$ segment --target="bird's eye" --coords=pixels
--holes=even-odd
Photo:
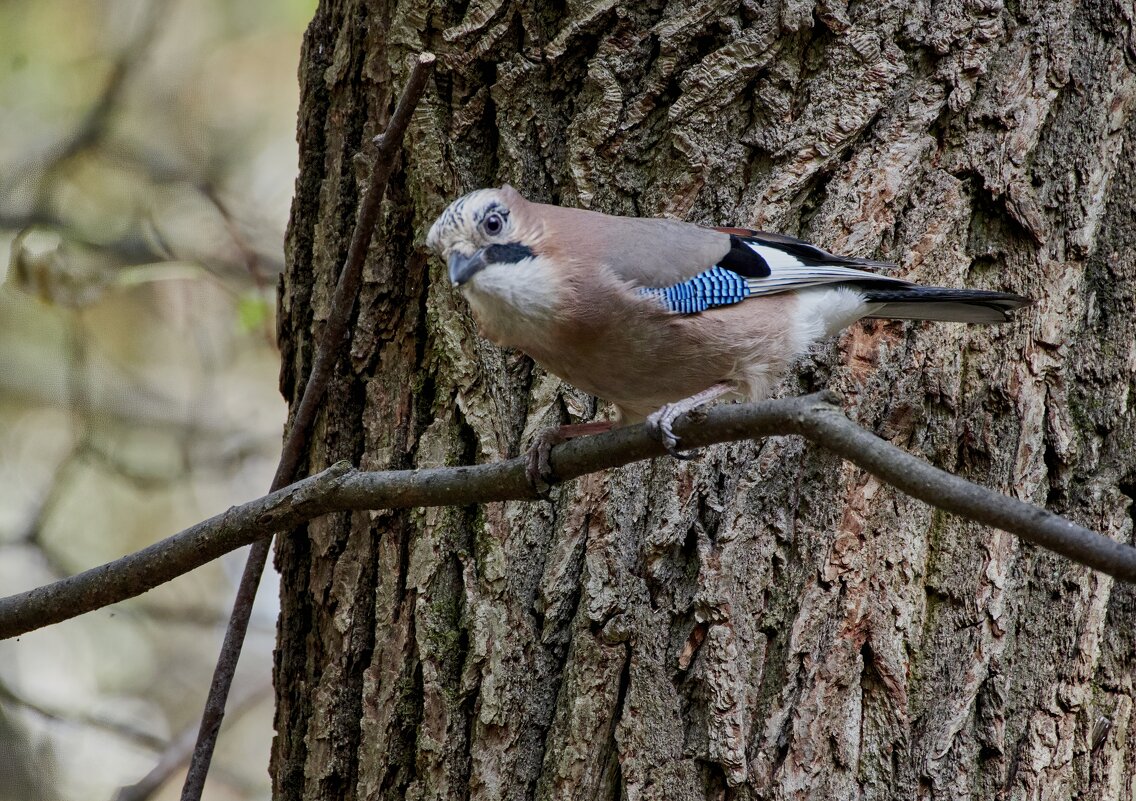
[[[487,215],[483,223],[483,227],[486,233],[491,236],[495,236],[501,233],[504,227],[504,221],[501,215],[496,213],[492,213]]]

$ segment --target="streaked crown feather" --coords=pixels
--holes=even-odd
[[[469,253],[494,241],[501,241],[501,236],[490,237],[482,229],[482,225],[487,216],[496,211],[506,222],[505,234],[519,198],[523,200],[517,191],[507,184],[501,187],[475,190],[455,200],[444,210],[431,227],[426,240],[427,246],[444,258],[454,251]]]

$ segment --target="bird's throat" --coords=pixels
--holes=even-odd
[[[527,352],[546,341],[555,322],[558,303],[556,286],[541,259],[535,258],[516,264],[493,264],[478,273],[462,290],[484,335],[498,345],[518,348]]]

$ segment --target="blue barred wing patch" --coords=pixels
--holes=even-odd
[[[719,266],[715,266],[683,282],[664,288],[644,288],[639,290],[641,294],[656,297],[670,311],[686,314],[699,313],[711,308],[735,304],[743,300],[752,294],[746,279],[737,273]]]

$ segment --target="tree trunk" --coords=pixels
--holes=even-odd
[[[441,61],[411,130],[369,261],[350,348],[344,350],[311,456],[312,470],[346,458],[369,470],[483,462],[516,455],[539,426],[591,418],[596,402],[479,337],[464,302],[423,247],[427,226],[453,197],[508,181],[532,199],[619,213],[758,227],[800,235],[836,252],[894,260],[902,276],[927,284],[1015,291],[1038,299],[1012,326],[988,327],[880,322],[858,325],[799,364],[781,392],[835,388],[858,423],[935,464],[1129,542],[1136,489],[1136,24],[1130,0],[1011,2],[697,2],[447,3],[322,1],[307,35],[301,68],[300,164],[281,299],[284,395],[296,399],[355,219],[368,139],[380,131],[414,52],[433,49]],[[273,776],[277,799],[1133,798],[1136,788],[1133,706],[1135,591],[1012,537],[931,510],[798,438],[715,447],[693,463],[661,458],[558,488],[555,501],[329,516],[277,542],[282,585]]]

